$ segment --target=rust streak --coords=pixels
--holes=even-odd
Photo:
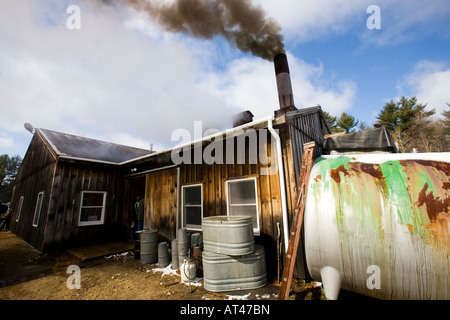
[[[355,162],[353,163],[349,163],[348,165],[350,170],[357,172],[362,172],[380,180],[385,178],[381,169],[380,165],[376,164],[364,163],[359,162]]]
[[[407,166],[408,164],[412,164],[416,163],[426,167],[432,167],[444,173],[448,176],[450,176],[450,163],[445,162],[441,161],[427,160],[420,160],[417,159],[413,160],[401,160],[400,163],[403,166]]]
[[[450,202],[450,198],[442,199],[436,198],[431,190],[428,194],[427,191],[429,186],[426,182],[419,194],[418,200],[415,204],[419,207],[425,205],[428,216],[431,222],[436,222],[441,213],[449,213]]]
[[[363,163],[361,165],[361,169],[363,172],[368,174],[375,178],[379,179],[380,180],[385,178],[379,165],[375,165]]]
[[[343,176],[348,176],[350,175],[347,169],[345,169],[344,165],[341,165],[341,166],[335,169],[330,169],[330,175],[333,180],[337,183],[340,184],[341,179],[339,173],[340,172],[341,172],[345,175]]]

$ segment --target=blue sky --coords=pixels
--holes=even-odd
[[[0,153],[24,156],[32,136],[22,126],[27,122],[39,127],[144,148],[152,143],[157,150],[172,146],[171,135],[178,128],[193,130],[194,121],[202,120],[205,128],[225,129],[231,125],[231,118],[235,113],[249,109],[259,118],[272,115],[278,104],[273,63],[236,50],[220,37],[212,41],[197,39],[167,32],[144,14],[131,9],[118,0],[111,6],[101,2],[77,0],[19,1],[5,0],[0,3],[0,106],[3,119],[0,129]],[[346,111],[370,126],[386,102],[404,96],[417,96],[418,100],[441,113],[450,99],[450,4],[447,0],[383,0],[377,1],[355,0],[254,0],[253,4],[262,6],[268,15],[280,23],[289,60],[296,105],[300,108],[320,104],[325,111],[337,116]],[[380,7],[381,29],[369,30],[366,24],[370,4]],[[65,24],[70,15],[66,11],[70,5],[80,6],[80,30],[69,30]]]

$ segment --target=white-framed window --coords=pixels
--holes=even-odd
[[[38,194],[35,209],[32,225],[35,227],[39,226],[38,225],[43,201],[44,191],[43,191],[39,193]]]
[[[104,219],[106,203],[107,193],[106,191],[82,191],[81,196],[81,202],[78,225],[80,226],[99,225],[104,224]]]
[[[19,203],[17,211],[16,222],[18,222],[20,218],[21,213],[24,199],[24,196],[21,196],[19,200]]]
[[[200,231],[202,227],[201,226],[203,215],[203,184],[195,184],[195,185],[182,186],[182,198],[183,220],[183,227],[192,230],[196,230]]]
[[[227,215],[238,215],[251,216],[252,218],[253,230],[255,234],[259,234],[260,231],[259,226],[258,205],[257,188],[256,178],[245,178],[247,179],[230,180],[226,182],[227,204]]]

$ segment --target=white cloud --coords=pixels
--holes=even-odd
[[[413,71],[405,77],[404,81],[399,86],[400,95],[416,96],[420,103],[426,103],[429,109],[436,109],[436,114],[440,115],[442,111],[447,110],[446,103],[450,103],[450,67],[445,63],[423,60],[416,63]]]
[[[365,29],[361,35],[361,39],[367,44],[372,44],[382,46],[408,42],[420,39],[431,34],[436,34],[443,37],[448,37],[449,33],[445,29],[449,28],[448,18],[450,11],[450,7],[447,0],[431,0],[433,1],[417,0],[404,1],[398,0],[383,0],[376,4],[380,5],[381,13],[381,30],[376,31]]]
[[[7,136],[2,134],[1,136],[0,134],[0,149],[4,150],[5,149],[9,149],[13,147],[14,145],[14,141],[12,137],[11,136]]]
[[[2,116],[10,120],[2,124],[1,132],[24,133],[23,124],[29,122],[36,126],[110,141],[119,138],[119,142],[148,148],[148,143],[170,144],[171,132],[177,128],[191,126],[194,120],[203,120],[210,126],[220,127],[231,122],[231,117],[234,111],[223,102],[203,89],[198,80],[204,71],[203,64],[209,68],[207,53],[199,58],[199,52],[206,48],[197,48],[196,44],[172,34],[158,33],[143,27],[141,22],[128,12],[88,1],[79,1],[81,12],[81,30],[68,30],[65,25],[67,2],[50,1],[43,3],[29,1],[26,5],[12,1],[2,1],[0,8],[0,27],[3,32],[0,36],[0,93],[2,104]]]
[[[321,40],[349,33],[357,35],[364,44],[388,45],[417,38],[424,34],[431,33],[436,33],[440,34],[448,32],[439,27],[438,20],[448,24],[448,17],[450,13],[450,7],[447,0],[411,0],[407,1],[401,0],[305,0],[301,1],[295,0],[257,0],[256,2],[264,7],[268,13],[280,23],[283,29],[283,33],[288,40],[301,43],[316,40]],[[370,15],[366,9],[371,5],[378,5],[381,10],[381,30],[367,30],[366,22]]]
[[[229,68],[222,73],[210,74],[205,80],[203,85],[210,91],[231,105],[238,107],[244,110],[250,110],[258,119],[273,114],[274,110],[279,108],[276,80],[273,65],[269,62],[258,59],[242,58],[232,62]],[[334,114],[338,114],[352,107],[356,92],[356,84],[350,81],[339,81],[335,84],[327,81],[323,65],[313,66],[288,54],[295,105],[299,108],[321,105],[324,110]]]
[[[44,128],[146,148],[153,142],[156,149],[175,144],[170,140],[172,131],[178,128],[191,129],[195,120],[204,120],[203,127],[223,129],[231,124],[232,116],[239,111],[251,109],[257,117],[271,115],[278,106],[275,77],[272,63],[256,58],[234,59],[235,53],[219,48],[220,44],[192,39],[164,32],[134,11],[89,1],[73,1],[19,2],[10,0],[0,2],[0,85],[1,113],[8,121],[3,123],[0,132],[2,137],[14,135],[29,137],[22,127],[25,122]],[[302,107],[320,104],[329,110],[339,112],[351,106],[355,91],[355,85],[344,81],[333,85],[324,81],[323,66],[312,66],[290,55],[293,86],[297,104]],[[81,30],[70,30],[66,27],[67,7],[72,4],[80,5],[81,12]],[[27,147],[27,140],[22,147],[22,155]],[[218,71],[217,64],[218,58],[222,63]],[[27,139],[15,138],[20,142]]]
[[[358,21],[357,17],[359,10],[364,19],[366,6],[364,5],[368,1],[352,0],[309,0],[305,1],[291,0],[281,0],[277,1],[267,0],[258,0],[256,2],[262,5],[270,15],[274,17],[279,22],[283,29],[283,33],[290,40],[301,42],[318,39],[323,37],[332,36],[336,34],[341,34],[347,31]]]

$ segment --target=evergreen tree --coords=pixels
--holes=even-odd
[[[338,131],[337,130],[336,124],[337,120],[337,117],[334,117],[327,112],[325,111],[323,111],[324,116],[329,126],[333,133],[340,132]]]
[[[442,137],[442,125],[431,119],[430,117],[435,114],[435,110],[426,110],[427,104],[419,104],[416,97],[409,98],[401,97],[398,102],[391,101],[387,103],[377,117],[380,125],[384,126],[397,136],[399,144],[399,148],[401,152],[410,152],[414,147],[420,152],[428,152],[443,151],[443,145],[442,140],[446,141]]]
[[[385,105],[383,109],[379,114],[377,118],[379,121],[380,125],[385,127],[391,131],[394,131],[395,129],[398,125],[399,121],[398,117],[399,107],[396,103],[391,100],[390,102]]]
[[[355,128],[359,123],[359,121],[355,119],[355,117],[350,115],[346,113],[342,113],[341,117],[337,120],[337,127],[339,131],[344,131],[347,133],[355,132]]]
[[[413,97],[409,99],[404,97],[401,97],[399,103],[399,107],[398,116],[399,122],[398,124],[401,130],[408,132],[410,131],[411,127],[417,119],[425,119],[435,114],[435,110],[434,109],[430,111],[424,111],[427,105],[419,104],[417,102],[417,98]]]
[[[22,161],[21,156],[16,156],[10,157],[6,154],[0,156],[0,202],[8,202],[11,200],[13,184],[17,174]]]
[[[418,116],[422,117],[429,117],[434,114],[435,114],[435,110],[425,111],[426,105],[416,103],[418,102],[416,97],[407,98],[403,96],[398,102],[391,101],[387,103],[379,114],[377,118],[380,124],[381,125],[387,128],[391,131],[395,131],[397,127],[403,132],[409,132],[411,127],[414,123],[414,119]]]

